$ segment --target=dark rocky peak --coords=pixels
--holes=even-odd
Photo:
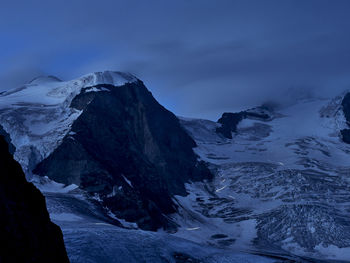
[[[0,233],[1,231],[0,240],[1,244],[0,253],[0,262],[31,262],[35,263],[54,262],[60,263],[69,262],[64,245],[62,233],[59,227],[51,222],[46,208],[45,199],[38,189],[32,184],[27,182],[20,166],[13,158],[8,150],[8,146],[3,136],[0,136],[0,167],[1,171],[0,182]]]
[[[236,133],[238,124],[244,119],[255,119],[259,120],[268,121],[273,118],[273,112],[275,105],[270,103],[268,103],[261,106],[236,113],[223,113],[222,117],[217,121],[222,125],[216,129],[216,132],[220,134],[229,139],[232,139],[232,132]]]
[[[176,206],[172,200],[172,195],[187,195],[184,183],[211,178],[211,174],[204,163],[197,160],[192,148],[197,145],[181,126],[176,116],[158,103],[140,80],[136,80],[120,86],[99,82],[95,85],[85,87],[72,101],[70,107],[83,111],[72,125],[70,133],[66,135],[59,147],[55,149],[52,153],[37,166],[33,173],[48,177],[58,182],[66,184],[76,184],[89,193],[100,198],[103,206],[107,208],[120,218],[137,223],[142,229],[155,230],[161,227],[169,229],[175,227],[166,215],[176,212]]]

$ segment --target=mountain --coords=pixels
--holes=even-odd
[[[69,262],[64,245],[62,233],[59,227],[51,222],[47,211],[44,197],[40,192],[33,184],[26,181],[20,165],[14,160],[8,149],[8,145],[3,136],[0,136],[0,167],[1,171],[0,196],[0,228],[1,234],[0,239],[1,245],[0,252],[0,262],[43,262],[57,262],[61,263],[65,262]]]
[[[229,139],[232,139],[232,132],[236,133],[238,124],[245,119],[251,119],[270,120],[271,118],[269,111],[271,107],[272,106],[264,105],[263,106],[244,111],[243,111],[236,113],[223,113],[221,118],[217,122],[221,124],[221,126],[216,128],[216,132],[221,134],[225,137]]]
[[[196,145],[194,141],[183,129],[175,115],[168,111],[157,102],[141,81],[129,74],[107,71],[90,74],[75,80],[63,82],[53,77],[37,78],[21,88],[0,94],[0,121],[11,137],[12,142],[16,148],[15,156],[25,169],[29,179],[33,174],[48,177],[56,182],[68,185],[75,184],[100,201],[102,206],[115,217],[137,223],[141,229],[156,230],[161,227],[171,230],[177,227],[166,215],[176,213],[176,205],[172,200],[173,195],[187,195],[184,185],[186,182],[210,179],[212,175],[203,162],[198,161],[192,149]]]
[[[315,98],[300,99],[293,104],[267,104],[239,112],[225,112],[217,122],[199,119],[178,118],[159,104],[141,81],[130,74],[106,71],[89,74],[71,81],[63,81],[51,76],[37,78],[21,87],[0,94],[0,123],[12,144],[11,151],[22,166],[27,176],[45,195],[52,220],[62,228],[68,253],[72,262],[139,262],[243,262],[345,262],[350,260],[350,188],[349,184],[350,164],[350,146],[347,134],[350,130],[350,95],[346,93],[334,98],[325,99]]]
[[[177,198],[183,215],[187,213],[200,221],[184,217],[179,218],[182,227],[175,235],[188,238],[193,241],[209,240],[214,245],[233,249],[250,250],[281,255],[297,255],[304,259],[318,262],[336,260],[349,262],[350,258],[350,183],[349,179],[350,169],[350,149],[343,131],[349,129],[349,93],[330,99],[320,99],[316,98],[300,100],[292,105],[269,107],[260,107],[237,113],[224,113],[217,123],[212,121],[182,118],[181,123],[195,140],[198,146],[195,151],[203,160],[209,163],[215,173],[213,182],[186,185],[192,195]],[[195,227],[190,236],[186,229]],[[220,238],[212,239],[213,235]]]

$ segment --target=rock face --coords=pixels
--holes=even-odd
[[[237,113],[223,113],[222,117],[218,120],[218,123],[220,123],[222,127],[218,127],[216,130],[217,133],[221,134],[225,137],[229,139],[232,139],[232,132],[237,132],[237,125],[244,119],[249,118],[261,120],[270,120],[271,116],[269,115],[269,111],[271,110],[269,106],[263,106],[255,108],[246,111],[242,111]]]
[[[172,195],[186,195],[184,184],[191,181],[210,179],[212,175],[203,163],[198,161],[192,149],[196,144],[183,129],[175,115],[168,111],[157,102],[141,81],[137,80],[117,87],[110,84],[100,84],[90,87],[83,88],[80,93],[72,100],[70,107],[82,112],[72,125],[71,130],[64,138],[58,147],[34,169],[33,173],[48,177],[58,182],[66,184],[76,184],[101,200],[103,205],[112,211],[117,217],[137,223],[139,227],[149,230],[155,230],[160,227],[169,228],[174,227],[165,215],[175,212],[176,208],[172,200]]]
[[[342,101],[342,107],[345,118],[348,125],[349,127],[350,121],[350,93],[347,93],[344,97]],[[342,138],[344,142],[350,144],[350,129],[342,129],[341,132]]]
[[[8,150],[8,146],[3,136],[0,136],[0,167],[1,171],[0,196],[0,233],[1,231],[0,240],[1,244],[0,255],[0,262],[31,262],[35,263],[46,262],[69,262],[64,245],[62,233],[59,227],[51,222],[47,211],[44,197],[34,185],[26,181],[20,165],[15,161]]]

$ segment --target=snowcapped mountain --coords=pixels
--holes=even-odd
[[[43,176],[68,186],[74,184],[93,196],[116,217],[137,223],[143,229],[155,230],[161,227],[172,229],[177,226],[165,216],[176,211],[176,207],[171,198],[174,195],[186,195],[184,183],[211,177],[211,173],[202,162],[198,162],[193,150],[195,143],[180,125],[177,118],[158,103],[140,80],[133,76],[125,73],[107,71],[90,74],[71,81],[63,82],[53,77],[38,78],[21,88],[2,93],[0,97],[0,123],[11,138],[12,143],[16,149],[14,155],[26,172],[28,178],[32,178],[33,174]],[[35,176],[33,180],[44,181]]]
[[[348,175],[350,171],[350,145],[346,143],[350,111],[350,98],[345,93],[333,99],[309,99],[284,107],[270,104],[236,113],[224,113],[218,122],[196,119],[178,118],[159,104],[139,79],[127,73],[106,71],[89,74],[71,81],[62,81],[52,76],[37,78],[22,87],[0,93],[0,134],[5,134],[13,146],[14,157],[22,166],[28,179],[33,181],[45,194],[52,220],[62,227],[69,256],[72,262],[124,262],[131,259],[158,262],[291,262],[350,260],[350,188]],[[253,256],[246,253],[260,254],[266,256]],[[142,239],[141,246],[133,244]],[[151,233],[142,230],[159,230]]]
[[[195,151],[203,160],[211,164],[217,175],[211,183],[199,183],[188,185],[189,197],[178,197],[184,213],[192,216],[179,219],[184,221],[181,228],[176,235],[189,238],[194,241],[208,240],[216,246],[263,251],[280,254],[292,254],[312,258],[327,260],[350,260],[350,170],[349,145],[343,142],[341,131],[348,128],[343,106],[345,101],[344,94],[334,99],[314,99],[302,100],[291,106],[276,108],[260,107],[244,112],[232,114],[225,113],[218,123],[209,121],[183,118],[181,122],[195,140],[198,146]],[[189,227],[194,230],[188,235]]]
[[[72,124],[80,115],[81,111],[69,106],[74,98],[85,88],[84,92],[91,92],[104,91],[104,87],[98,88],[91,88],[103,84],[118,86],[131,82],[135,82],[136,78],[129,74],[117,72],[96,72],[98,73],[89,74],[74,80],[64,82],[55,77],[50,76],[38,77],[22,87],[0,93],[0,122],[6,132],[10,134],[12,143],[16,146],[15,158],[21,165],[30,179],[31,171],[37,163],[44,159],[60,144],[62,140],[69,132]],[[87,90],[86,87],[92,87]]]

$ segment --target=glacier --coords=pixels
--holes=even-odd
[[[186,184],[187,196],[176,196],[172,198],[178,206],[178,212],[169,217],[179,225],[177,232],[169,233],[163,231],[153,232],[141,231],[131,222],[126,222],[117,218],[100,205],[98,198],[91,198],[75,185],[63,185],[44,177],[39,177],[30,173],[34,167],[56,149],[66,135],[71,133],[70,127],[82,112],[69,107],[75,96],[82,92],[92,92],[109,91],[110,85],[120,86],[126,83],[137,81],[136,77],[126,73],[106,71],[92,73],[71,81],[62,81],[54,77],[39,77],[20,88],[0,93],[0,123],[11,138],[16,150],[14,156],[24,169],[28,180],[32,181],[45,195],[51,219],[62,228],[67,249],[71,262],[192,262],[260,262],[349,262],[350,238],[350,158],[350,146],[341,140],[340,131],[347,127],[341,104],[344,93],[332,99],[316,98],[300,100],[296,103],[282,106],[270,112],[271,118],[267,120],[245,118],[238,125],[232,139],[225,138],[215,131],[221,124],[208,120],[179,117],[181,123],[198,145],[194,150],[200,159],[208,163],[215,176],[213,180]],[[131,181],[125,180],[132,188]]]
[[[282,107],[271,113],[273,119],[267,121],[249,118],[240,122],[232,140],[224,138],[216,133],[217,123],[205,120],[181,118],[181,122],[196,141],[198,147],[194,149],[201,159],[211,164],[213,170],[217,172],[213,182],[187,184],[189,196],[176,198],[182,209],[183,217],[175,216],[177,220],[182,222],[183,227],[174,235],[181,237],[188,238],[195,242],[209,239],[213,246],[249,250],[247,249],[299,256],[304,259],[349,261],[350,238],[350,187],[349,183],[350,163],[349,155],[350,147],[341,140],[340,130],[347,126],[341,107],[342,95],[332,99],[321,99],[317,98],[300,100],[295,104]],[[196,234],[189,236],[186,230],[188,225],[197,225]],[[223,234],[226,238],[214,240],[210,237],[218,233]],[[226,239],[232,242],[221,242]]]

